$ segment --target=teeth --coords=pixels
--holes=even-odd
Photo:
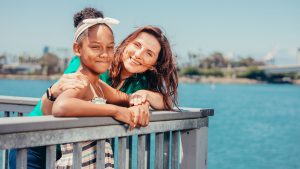
[[[138,62],[131,58],[133,57],[130,57],[130,59],[133,63],[134,63],[138,65],[140,65],[142,64]]]

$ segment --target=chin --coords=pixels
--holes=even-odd
[[[145,72],[145,71],[138,69],[137,69],[134,67],[129,67],[125,69],[127,70],[127,71],[133,74],[137,73],[141,73]]]
[[[98,74],[102,74],[105,73],[107,69],[100,69],[102,70],[98,69],[100,70],[94,71]]]
[[[102,66],[104,67],[100,67],[94,70],[97,74],[101,74],[106,72],[108,69],[108,67]]]

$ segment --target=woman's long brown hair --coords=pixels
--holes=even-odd
[[[112,79],[112,85],[115,89],[121,82],[121,70],[123,69],[124,65],[122,61],[124,51],[128,44],[134,40],[141,32],[147,33],[155,37],[158,41],[161,47],[157,61],[155,65],[154,64],[154,69],[148,70],[142,73],[142,74],[146,76],[148,83],[148,90],[161,93],[163,97],[165,108],[170,110],[173,109],[173,103],[176,107],[178,103],[177,98],[178,78],[176,69],[175,64],[175,60],[168,40],[163,33],[160,28],[153,26],[147,26],[139,28],[122,41],[120,45],[117,48],[115,54],[115,58],[112,64],[110,71],[110,76]]]

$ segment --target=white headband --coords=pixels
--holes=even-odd
[[[100,23],[103,23],[109,26],[117,24],[119,24],[119,21],[117,19],[111,18],[105,17],[107,18],[97,18],[87,19],[83,20],[83,24],[78,27],[75,33],[75,37],[74,42],[76,42],[80,34],[81,34],[87,29],[90,27]]]

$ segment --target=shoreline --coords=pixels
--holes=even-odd
[[[267,82],[244,78],[239,78],[219,77],[212,77],[194,76],[179,76],[178,81],[181,83],[195,83],[214,84],[263,84],[267,83]],[[42,75],[25,75],[7,74],[0,74],[0,79],[20,80],[58,80],[61,76],[61,74],[49,75],[50,76]],[[291,84],[298,85],[300,85],[300,79],[296,80],[293,80]]]
[[[213,77],[193,76],[180,76],[179,78],[179,82],[184,83],[195,83],[214,84],[267,84],[269,83],[265,81],[253,80],[255,79],[239,78],[221,77]],[[291,81],[293,82],[288,84],[296,85],[300,85],[300,79],[296,79],[298,80],[293,80]],[[287,84],[285,83],[276,83],[279,84]]]
[[[190,77],[186,76],[180,76],[179,78],[179,82],[188,83],[196,83],[213,84],[262,84],[267,82],[265,82],[251,79],[243,78],[238,78],[220,77],[208,77],[194,76]]]

